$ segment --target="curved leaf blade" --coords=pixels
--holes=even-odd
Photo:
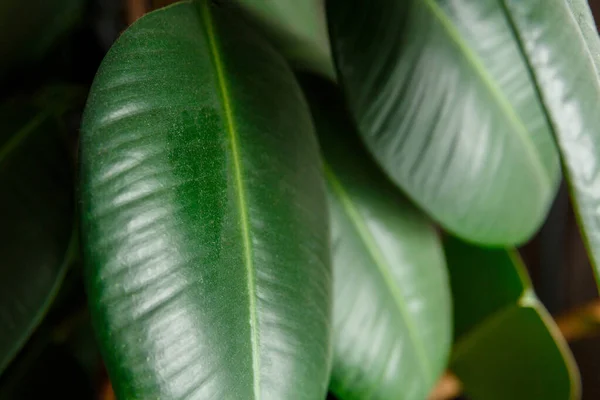
[[[148,14],[130,27],[108,53],[95,79],[84,116],[81,147],[82,225],[88,291],[97,334],[117,396],[127,398],[313,399],[325,396],[330,362],[329,334],[331,283],[327,237],[328,227],[324,189],[310,114],[293,75],[286,63],[268,44],[225,10],[202,1],[182,3]]]
[[[2,258],[0,269],[0,373],[4,370],[34,331],[48,310],[60,286],[69,263],[69,256],[74,249],[73,218],[74,211],[72,170],[65,144],[61,137],[62,128],[55,115],[14,101],[3,104],[0,108],[0,118],[5,126],[0,132],[0,185],[2,192],[0,199],[0,218],[2,225],[0,232],[0,254]]]
[[[306,80],[305,87],[324,154],[326,179],[328,186],[332,231],[331,237],[334,274],[333,367],[330,388],[342,399],[425,399],[446,366],[451,344],[451,298],[442,247],[430,222],[403,198],[371,160],[360,142],[340,97],[332,85],[321,80]]]
[[[594,269],[597,283],[600,288],[600,169],[598,165],[600,158],[600,114],[597,109],[600,102],[600,41],[587,4],[580,0],[544,2],[535,0],[523,4],[513,1],[505,1],[506,10],[511,19],[515,34],[520,40],[523,53],[530,60],[529,65],[550,121],[562,156],[563,167],[573,200],[574,207]]]
[[[456,341],[451,360],[450,367],[463,383],[466,393],[474,398],[497,400],[510,398],[515,400],[542,399],[557,400],[576,399],[580,397],[579,373],[569,349],[554,322],[533,292],[528,276],[516,250],[502,250],[478,248],[454,238],[448,238],[445,242],[446,258],[448,263],[454,303]]]
[[[328,0],[327,10],[333,54],[340,80],[364,141],[372,154],[394,182],[404,189],[411,198],[450,231],[473,242],[492,244],[515,244],[525,241],[536,231],[546,216],[560,179],[560,165],[550,127],[529,72],[500,1],[380,0],[369,2],[357,0]]]

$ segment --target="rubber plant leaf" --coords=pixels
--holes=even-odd
[[[57,293],[75,249],[73,221],[74,212],[72,159],[68,152],[64,132],[65,126],[55,105],[49,109],[35,107],[23,99],[14,99],[0,105],[0,118],[3,122],[3,127],[0,131],[0,184],[2,195],[0,199],[0,219],[2,223],[0,230],[0,341],[0,373],[4,370],[22,348],[44,317]]]
[[[548,60],[547,71],[559,66],[580,65],[585,55],[572,53],[570,43],[558,33],[567,30],[570,37],[575,30],[552,17],[560,2],[487,0],[474,1],[412,0],[327,0],[327,11],[333,55],[340,81],[364,142],[389,177],[447,230],[471,242],[498,245],[512,245],[524,242],[538,229],[546,216],[560,180],[560,162],[553,136],[553,125],[546,106],[539,96],[536,79],[531,74],[532,54],[523,52],[522,44],[514,29],[513,18],[519,18],[513,8],[540,7],[547,11],[534,15],[523,12],[523,19],[531,18],[532,25],[525,28],[534,37],[540,36],[540,59],[546,46],[557,50],[552,61]],[[574,101],[587,100],[585,93],[569,91]],[[562,28],[545,29],[548,23]],[[598,104],[590,101],[588,108]],[[579,84],[587,85],[585,78]]]
[[[85,0],[33,0],[29,1],[13,0],[1,0],[0,5],[0,60],[0,79],[5,78],[7,73],[27,63],[38,61],[50,49],[57,39],[76,23],[83,11]]]
[[[265,34],[273,43],[293,64],[296,68],[311,71],[333,79],[335,75],[326,24],[324,0],[235,0],[230,3],[240,8],[247,17],[248,21]]]
[[[450,290],[442,246],[432,225],[423,214],[406,201],[377,167],[361,144],[341,96],[332,84],[312,78],[304,81],[324,156],[325,172],[329,196],[334,284],[334,310],[333,327],[334,359],[330,388],[341,399],[425,399],[446,367],[450,350],[452,329]]]
[[[529,61],[529,68],[537,86],[562,156],[564,173],[570,189],[574,208],[591,261],[594,266],[597,284],[600,285],[600,116],[597,109],[600,104],[600,40],[588,5],[582,0],[561,0],[520,2],[507,0],[504,7],[511,16],[511,25],[520,44],[522,52]]]
[[[92,319],[116,395],[121,398],[202,399],[313,399],[325,397],[330,365],[331,272],[328,241],[328,217],[318,149],[310,113],[296,79],[284,59],[269,44],[225,8],[205,1],[179,3],[146,15],[125,31],[104,58],[94,81],[83,118],[81,145],[81,209],[84,259]]]
[[[560,400],[580,399],[580,378],[575,362],[563,337],[552,319],[535,295],[523,264],[515,249],[483,249],[448,236],[445,242],[446,257],[450,274],[454,307],[455,343],[449,366],[461,381],[468,396],[477,399],[501,400],[510,399],[521,400],[537,399]]]

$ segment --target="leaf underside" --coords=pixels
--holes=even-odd
[[[510,15],[500,0],[463,1],[419,0],[378,0],[367,2],[359,0],[328,0],[327,9],[333,53],[339,77],[364,142],[390,178],[446,229],[473,242],[489,244],[517,244],[526,240],[540,227],[555,194],[560,177],[560,165],[549,122],[529,70],[528,62],[512,27]]]
[[[538,88],[562,156],[564,174],[572,195],[573,205],[594,270],[597,283],[600,287],[600,116],[598,109],[600,102],[600,40],[587,2],[580,0],[557,0],[545,1],[539,0],[524,2],[506,0],[506,7],[512,18],[513,26],[519,37],[523,51],[530,61],[529,66]]]

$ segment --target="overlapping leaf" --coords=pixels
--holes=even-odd
[[[446,256],[449,268],[454,304],[454,321],[456,341],[450,364],[452,371],[458,375],[467,394],[475,399],[503,400],[507,399],[524,400],[537,399],[560,400],[578,399],[580,395],[579,375],[570,351],[553,321],[535,295],[518,254],[515,250],[494,250],[478,248],[453,238],[447,238],[445,244]]]
[[[308,109],[290,68],[275,50],[223,7],[200,1],[177,4],[142,17],[121,36],[100,66],[88,102],[82,128],[81,155],[82,228],[89,297],[96,329],[116,394],[123,398],[200,399],[315,399],[325,397],[330,363],[330,334],[331,284],[328,242],[328,215],[317,146]]]
[[[499,0],[464,1],[416,0],[327,0],[327,11],[334,57],[341,82],[365,143],[389,176],[413,199],[447,229],[471,241],[489,244],[513,244],[522,242],[531,236],[544,220],[556,190],[560,175],[559,161],[546,108],[540,98],[530,70],[531,55],[522,51],[520,40],[513,28],[512,10]],[[551,46],[566,50],[546,65],[573,62],[567,50],[571,43],[558,37],[564,29],[572,29],[556,21],[556,28],[541,31],[532,26],[528,28],[532,36],[554,31]],[[541,1],[506,1],[514,8],[529,8],[532,4],[545,9],[557,8],[552,4]],[[553,19],[550,11],[533,19],[543,24]],[[583,56],[577,53],[575,63]],[[579,92],[574,97],[583,99]]]
[[[334,357],[331,388],[341,399],[425,399],[445,367],[451,343],[451,300],[442,247],[430,222],[404,199],[376,166],[363,149],[340,96],[332,85],[321,80],[304,78],[304,82],[324,154],[325,174],[328,185],[332,230],[332,253],[334,272],[334,306],[333,329]]]

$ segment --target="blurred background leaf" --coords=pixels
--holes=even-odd
[[[492,250],[473,246],[452,237],[447,237],[444,242],[452,289],[454,309],[455,342],[450,367],[463,384],[465,392],[474,399],[499,400],[513,399],[517,400],[544,399],[553,400],[576,399],[580,397],[579,374],[572,355],[555,323],[535,296],[524,266],[515,250]]]
[[[47,53],[61,36],[66,34],[68,30],[80,20],[86,0],[31,0],[27,1],[17,0],[3,0],[0,4],[0,61],[0,80],[6,79],[7,74],[24,65],[38,61]]]
[[[51,106],[40,108],[26,104],[21,100],[8,101],[0,106],[0,120],[4,126],[0,131],[0,187],[3,194],[0,198],[0,218],[2,225],[0,232],[0,348],[0,371],[2,371],[24,344],[45,315],[76,252],[76,238],[74,223],[73,157],[69,152],[65,123],[62,117],[67,109],[73,106],[73,95],[65,93],[70,89],[58,90],[53,88],[37,98],[38,103],[51,102]]]

